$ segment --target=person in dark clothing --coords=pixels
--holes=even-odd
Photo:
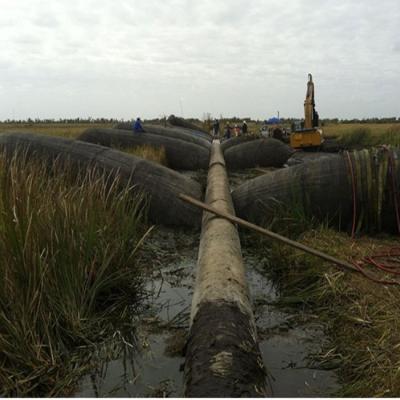
[[[231,137],[231,128],[229,124],[227,124],[225,128],[225,132],[224,136],[226,139],[230,139]]]
[[[142,126],[140,118],[138,117],[135,122],[133,126],[133,130],[135,133],[144,132],[144,130]]]
[[[219,122],[216,118],[213,124],[213,131],[214,137],[218,137],[219,135]]]
[[[248,127],[246,121],[243,121],[242,130],[242,134],[245,135],[246,135],[248,131]]]
[[[314,107],[313,120],[313,127],[318,127],[319,125],[319,116],[318,112],[317,112]]]

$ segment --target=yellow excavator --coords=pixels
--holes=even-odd
[[[311,74],[308,74],[308,79],[306,97],[304,104],[304,109],[305,119],[300,129],[295,129],[290,136],[290,144],[292,148],[318,148],[322,145],[323,141],[322,131],[319,127],[319,117],[317,111],[315,110],[314,85]]]

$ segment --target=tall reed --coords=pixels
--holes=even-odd
[[[123,312],[128,306],[139,300],[142,293],[143,274],[135,259],[135,253],[144,234],[145,209],[143,196],[133,193],[133,187],[122,186],[118,180],[94,170],[82,172],[77,176],[56,161],[51,168],[44,162],[27,160],[20,152],[10,160],[0,156],[0,377],[0,396],[55,395],[65,393],[65,386],[61,382],[68,376],[72,383],[79,363],[71,362],[71,351],[80,346],[85,346],[106,336],[110,329],[109,316]]]

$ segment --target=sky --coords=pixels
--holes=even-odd
[[[356,118],[400,116],[400,0],[121,0],[0,0],[0,119],[102,117],[123,119],[160,117],[169,114],[201,118],[208,114],[214,117],[240,116],[261,119],[276,115],[278,110],[283,117],[302,117],[308,72],[312,73],[315,84],[316,108],[321,118]]]

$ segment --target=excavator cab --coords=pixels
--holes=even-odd
[[[303,127],[292,132],[290,139],[290,144],[292,148],[318,148],[322,145],[323,141],[322,131],[319,127],[319,115],[315,109],[314,86],[311,73],[308,77],[306,97],[304,103],[304,113],[305,117]]]

